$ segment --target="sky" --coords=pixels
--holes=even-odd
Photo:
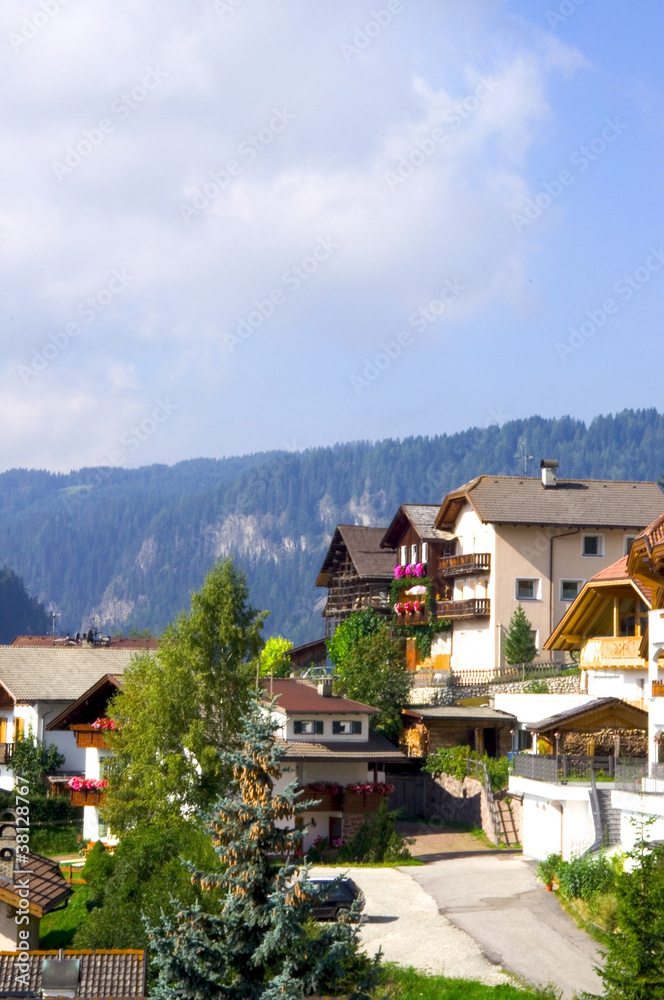
[[[647,0],[356,0],[17,0],[0,8],[1,143],[0,250],[0,470],[23,467],[65,471],[91,465],[136,466],[275,449],[294,450],[344,441],[454,432],[536,414],[584,418],[632,407],[661,407],[661,381],[650,373],[661,350],[664,255],[662,4]]]

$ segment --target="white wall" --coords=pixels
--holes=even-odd
[[[590,787],[557,785],[511,776],[508,790],[523,795],[523,846],[524,854],[541,861],[550,853],[561,853],[565,861],[584,852],[596,840],[589,797]]]
[[[642,819],[654,819],[653,823],[646,828],[645,839],[652,840],[664,840],[664,796],[618,791],[613,791],[611,798],[612,806],[621,810],[621,845],[624,850],[630,850],[642,835]]]
[[[474,619],[474,627],[470,622],[456,621],[453,624],[451,667],[456,670],[492,670],[494,663],[494,637],[488,619]]]
[[[603,670],[587,670],[587,689],[589,694],[596,698],[614,697],[629,701],[638,701],[643,699],[646,694],[648,673],[647,669],[639,670],[621,670],[612,668]]]
[[[569,709],[585,705],[594,700],[594,696],[578,694],[527,694],[507,692],[496,694],[493,700],[495,709],[515,715],[519,723],[531,725]]]

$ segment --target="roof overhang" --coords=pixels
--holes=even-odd
[[[554,736],[556,731],[560,733],[575,732],[590,733],[608,729],[648,730],[648,712],[616,698],[609,698],[596,701],[542,720],[532,726],[533,731],[542,736]]]
[[[608,605],[615,597],[634,596],[640,599],[650,611],[652,605],[640,581],[628,578],[616,580],[591,580],[586,583],[577,597],[545,643],[544,648],[548,650],[578,650],[587,639],[592,637],[593,626],[606,611]]]
[[[110,674],[105,675],[45,727],[47,731],[67,730],[73,724],[85,724],[93,722],[100,716],[104,714],[109,701],[122,686],[122,680],[121,676]]]

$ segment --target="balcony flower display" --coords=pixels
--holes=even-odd
[[[405,566],[401,565],[397,565],[394,569],[394,578],[397,579],[403,578],[405,575]]]
[[[343,792],[344,786],[335,782],[323,781],[307,782],[307,788],[313,792],[323,794],[328,793],[334,796],[339,795]]]
[[[114,720],[105,717],[101,717],[96,719],[91,725],[91,729],[102,730],[115,730],[115,724]]]
[[[382,782],[377,783],[354,783],[346,785],[346,789],[357,794],[376,794],[387,795],[393,793],[396,787],[393,784]]]
[[[70,788],[75,791],[87,790],[98,791],[104,791],[108,786],[108,781],[105,779],[88,779],[76,776],[69,779],[67,783]]]
[[[394,610],[397,615],[406,615],[420,613],[424,611],[425,607],[425,601],[413,601],[399,602],[394,605]]]
[[[404,565],[397,565],[394,569],[394,575],[395,579],[401,579],[405,577],[424,577],[426,574],[424,564],[420,562]]]

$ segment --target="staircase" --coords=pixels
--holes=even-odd
[[[611,790],[597,788],[597,795],[602,826],[604,847],[608,847],[616,845],[621,842],[621,828],[620,820],[621,814],[619,810],[611,806]]]
[[[500,828],[500,839],[501,843],[508,847],[515,847],[519,846],[518,836],[510,803],[504,799],[499,799],[495,802],[497,803]]]

